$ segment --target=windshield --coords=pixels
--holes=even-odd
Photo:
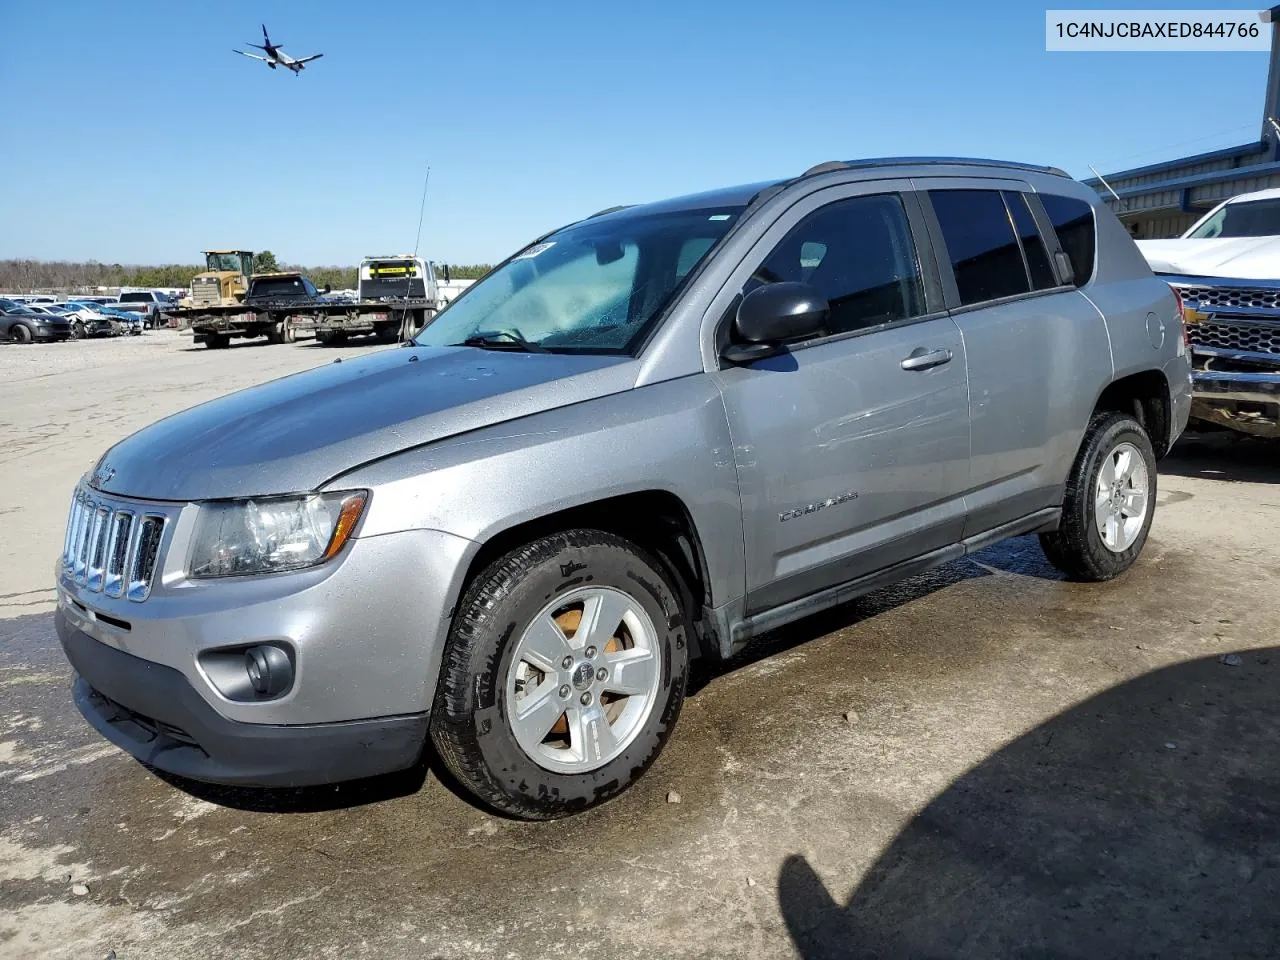
[[[537,347],[566,352],[631,353],[694,268],[729,229],[744,208],[735,206],[726,208],[612,215],[580,222],[530,246],[472,286],[413,339],[416,344],[428,346],[456,345],[482,334],[514,334]]]
[[[134,293],[126,293],[121,295],[120,302],[151,302],[153,298],[150,293],[136,292]]]
[[[1192,239],[1280,236],[1280,197],[1244,202],[1228,203],[1187,234],[1185,238]]]
[[[234,253],[208,253],[207,258],[207,271],[227,271],[240,273],[242,265],[239,255]]]

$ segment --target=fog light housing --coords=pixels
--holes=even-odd
[[[261,697],[272,697],[277,696],[287,690],[293,682],[293,669],[290,659],[283,649],[269,645],[260,645],[246,649],[244,656],[244,664],[249,683],[255,694]]]

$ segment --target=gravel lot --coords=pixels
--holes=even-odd
[[[1119,581],[1089,588],[1062,582],[1026,537],[771,635],[692,694],[667,752],[634,790],[600,810],[549,825],[508,822],[478,811],[437,778],[430,763],[409,775],[329,789],[259,792],[166,783],[97,738],[69,703],[69,672],[51,628],[52,568],[73,483],[110,443],[154,419],[229,390],[333,360],[331,347],[249,344],[211,353],[170,330],[133,339],[0,349],[0,418],[4,427],[0,610],[0,957],[108,958],[460,957],[1275,957],[1280,939],[1280,598],[1280,461],[1273,446],[1190,439],[1163,466],[1156,526],[1142,562]]]

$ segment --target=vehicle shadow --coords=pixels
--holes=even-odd
[[[1220,432],[1186,434],[1160,464],[1160,474],[1209,480],[1262,483],[1280,483],[1280,441],[1257,438],[1224,431]]]
[[[201,800],[242,811],[272,813],[312,813],[345,809],[374,804],[414,794],[423,788],[433,764],[431,760],[425,759],[417,765],[405,771],[359,780],[320,786],[280,788],[238,787],[207,783],[183,778],[152,767],[145,767],[149,772],[175,788]]]
[[[1240,651],[1236,666],[1212,657],[1168,667],[1119,685],[1049,720],[961,776],[907,825],[841,906],[802,855],[787,858],[776,881],[780,910],[799,955],[807,960],[841,957],[1275,957],[1280,943],[1280,736],[1280,648]]]

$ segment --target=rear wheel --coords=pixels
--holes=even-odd
[[[14,325],[11,329],[11,336],[16,342],[26,344],[31,343],[33,339],[33,335],[30,329],[22,323]]]
[[[458,607],[448,639],[432,716],[432,737],[442,759],[460,783],[482,801],[508,814],[528,819],[551,819],[590,808],[621,793],[655,761],[677,720],[685,692],[688,658],[685,628],[676,595],[656,560],[632,543],[601,531],[580,529],[544,537],[511,552],[492,563],[472,581]]]
[[[404,321],[398,323],[391,322],[375,329],[375,336],[379,343],[397,343],[401,338],[401,326]]]
[[[296,328],[292,317],[286,317],[281,321],[280,328],[280,342],[287,344],[293,344],[296,340]]]
[[[1108,580],[1127,570],[1142,552],[1152,523],[1157,489],[1156,457],[1143,426],[1130,415],[1103,411],[1093,416],[1066,487],[1060,529],[1040,536],[1041,547],[1052,564],[1073,580],[1096,582]]]

